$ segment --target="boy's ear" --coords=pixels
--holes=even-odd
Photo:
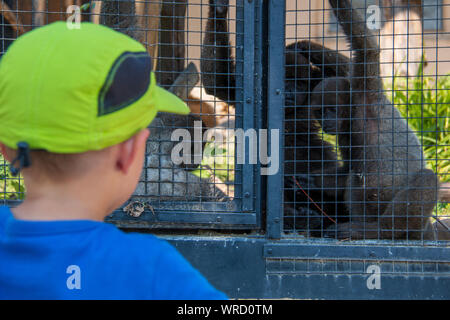
[[[147,139],[149,135],[149,129],[144,129],[139,132],[129,139],[123,142],[118,145],[118,157],[116,161],[116,167],[125,174],[127,174],[129,169],[135,160],[137,156],[141,156],[143,150],[145,154],[145,148]]]

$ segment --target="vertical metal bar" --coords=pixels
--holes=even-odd
[[[268,150],[271,150],[271,145],[276,144],[279,150],[280,168],[277,174],[268,176],[267,181],[267,236],[270,238],[281,238],[283,214],[284,210],[283,201],[283,142],[284,88],[284,62],[285,34],[285,1],[272,0],[268,2],[268,27],[267,86],[267,127],[269,131],[269,143]],[[280,130],[279,140],[275,141],[271,140],[270,129]]]
[[[264,0],[254,0],[255,4],[254,8],[255,14],[254,13],[255,40],[254,57],[255,61],[254,78],[254,104],[253,102],[256,117],[255,122],[255,126],[258,128],[264,128],[263,124],[265,123],[264,115],[265,116],[263,88],[263,67],[264,55],[263,44],[265,39],[264,26]],[[259,161],[253,171],[255,182],[255,200],[256,226],[259,230],[262,226],[263,190],[265,191],[265,180],[258,173],[261,167]]]
[[[243,115],[245,109],[243,103],[243,63],[243,50],[244,42],[243,35],[244,31],[243,10],[243,0],[236,0],[236,9],[235,22],[236,26],[235,47],[235,59],[236,63],[235,70],[235,114],[236,128],[242,128],[245,130],[244,126]],[[235,201],[241,212],[243,209],[242,199],[244,198],[243,191],[244,178],[243,171],[244,164],[238,164],[237,157],[237,152],[235,152],[235,193]],[[236,141],[235,146],[237,147]]]
[[[243,103],[245,107],[243,109],[243,129],[255,128],[255,110],[254,87],[254,83],[255,65],[254,61],[255,55],[255,10],[254,0],[244,0],[243,7],[243,53]],[[242,191],[243,195],[242,208],[243,212],[249,212],[254,210],[254,165],[246,162],[242,169],[244,178]],[[238,23],[241,19],[241,14],[238,14],[239,10],[237,10],[236,18]],[[248,154],[249,150],[247,145],[246,150],[246,155]],[[257,144],[257,141],[252,142]]]

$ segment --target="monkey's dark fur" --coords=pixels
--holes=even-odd
[[[405,120],[384,94],[380,77],[379,50],[375,36],[371,31],[366,29],[364,19],[352,8],[349,0],[329,0],[336,16],[349,40],[353,54],[350,78],[328,78],[316,89],[312,99],[313,111],[318,112],[320,108],[327,118],[323,127],[330,133],[336,133],[344,162],[344,166],[339,170],[342,174],[336,183],[335,171],[316,180],[317,185],[332,186],[337,190],[342,190],[351,216],[351,223],[338,223],[327,230],[329,235],[339,238],[364,239],[433,239],[433,234],[430,224],[430,217],[437,201],[438,179],[434,172],[425,168],[423,151],[418,139]]]
[[[102,13],[100,17],[100,23],[115,29],[137,40],[137,19],[135,13],[135,5],[134,1],[111,0],[109,1],[102,1]]]
[[[2,14],[1,16],[0,37],[1,38],[0,45],[0,56],[4,54],[13,41],[15,40],[16,36],[14,31],[12,28],[4,18]]]
[[[227,22],[228,4],[229,0],[209,0],[209,7],[208,18],[201,55],[201,64],[202,82],[206,92],[217,97],[226,102],[233,102],[235,98],[235,63],[231,54],[231,50]]]
[[[321,211],[336,218],[336,213],[345,214],[346,210],[343,201],[342,192],[338,198],[331,192],[324,194],[323,190],[315,185],[311,172],[318,174],[325,170],[329,171],[336,170],[337,160],[333,146],[319,136],[320,124],[314,117],[322,118],[319,112],[314,116],[307,106],[311,89],[319,84],[325,77],[348,76],[348,59],[335,51],[327,49],[320,45],[307,41],[301,41],[287,46],[286,51],[285,97],[286,101],[284,138],[285,148],[284,152],[285,158],[284,166],[285,180],[285,212],[284,225],[286,229],[307,230],[314,236],[322,236],[321,231],[332,223]],[[214,95],[227,102],[233,104],[235,99],[235,63],[231,53],[229,35],[227,26],[228,0],[210,0],[209,17],[207,23],[203,45],[201,63],[202,81],[207,93]],[[321,209],[317,208],[298,186],[301,186]]]
[[[9,22],[5,18],[3,14],[0,14],[0,40],[1,38],[0,45],[0,57],[5,53],[8,48],[17,37],[17,35],[13,28],[11,26]],[[11,0],[4,0],[5,4],[9,6],[11,8],[13,4]]]

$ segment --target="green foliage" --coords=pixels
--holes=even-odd
[[[205,144],[202,162],[198,169],[194,170],[193,173],[197,176],[203,178],[210,178],[213,173],[218,178],[223,182],[230,182],[234,181],[234,143],[225,143],[218,146],[213,140]]]
[[[446,203],[440,202],[442,203],[438,203],[434,210],[434,215],[437,215],[443,217],[450,217],[450,203]]]
[[[86,3],[82,5],[80,6],[82,7],[80,7],[82,11],[88,11],[90,9],[94,9],[96,5],[96,3],[94,2],[89,2],[87,3]]]
[[[13,200],[20,200],[24,199],[25,191],[22,177],[13,177],[10,172],[7,162],[4,159],[0,153],[0,199]]]
[[[386,92],[388,96],[401,113],[407,120],[409,125],[416,133],[424,148],[424,153],[428,164],[439,176],[442,181],[450,181],[450,177],[449,173],[450,169],[450,75],[439,77],[431,77],[423,75],[422,66],[414,79],[408,78],[395,77],[392,83],[386,85]]]

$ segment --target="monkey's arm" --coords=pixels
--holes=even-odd
[[[330,4],[334,10],[334,12],[348,39],[354,54],[352,76],[352,88],[354,92],[358,93],[359,100],[364,101],[365,106],[375,104],[378,99],[383,88],[380,76],[380,69],[379,62],[380,50],[377,43],[377,36],[368,29],[364,19],[357,11],[353,9],[352,4],[350,0],[329,0]]]
[[[208,19],[201,54],[201,62],[200,64],[202,76],[202,82],[206,92],[219,98],[228,103],[234,104],[235,96],[235,63],[231,53],[231,48],[227,24],[228,0],[210,0]]]

